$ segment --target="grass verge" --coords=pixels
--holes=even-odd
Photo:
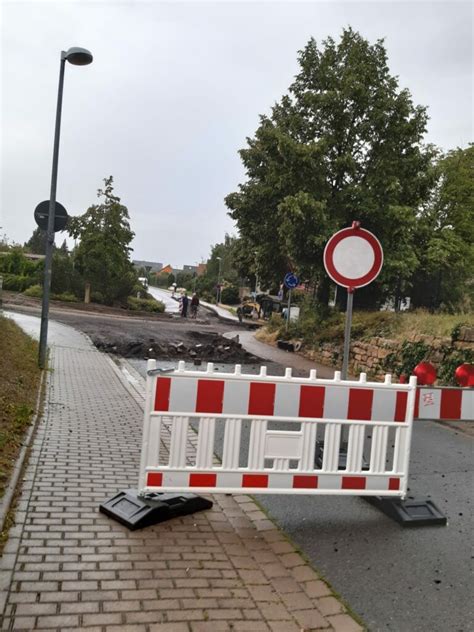
[[[41,372],[37,365],[38,349],[38,343],[27,335],[10,319],[0,316],[0,498],[4,495],[11,473],[15,465],[26,432],[32,420],[36,405]]]

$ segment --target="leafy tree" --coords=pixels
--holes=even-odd
[[[105,303],[125,302],[137,280],[137,276],[129,257],[131,249],[129,245],[134,236],[129,223],[129,216],[127,208],[120,203],[120,198],[113,193],[113,177],[104,178],[105,188],[98,190],[98,197],[103,199],[101,204],[91,206],[82,216],[71,217],[68,226],[68,231],[72,237],[81,239],[75,251],[75,263],[85,282],[90,284],[93,292],[102,296]]]
[[[36,254],[45,254],[46,244],[46,231],[41,230],[39,227],[36,227],[32,234],[30,238],[24,245],[24,250],[29,253]]]
[[[74,257],[65,250],[65,241],[62,246],[54,250],[52,264],[51,293],[56,294],[71,293],[79,297],[83,293],[84,287],[84,282],[75,263]]]
[[[421,213],[416,233],[417,255],[420,265],[413,279],[412,301],[414,306],[423,306],[433,310],[441,307],[451,311],[461,306],[469,308],[465,303],[465,298],[473,289],[472,284],[474,277],[474,143],[467,148],[454,150],[442,157],[437,166],[437,184],[430,199]]]
[[[226,203],[249,250],[257,251],[259,275],[267,284],[278,283],[290,268],[317,285],[320,300],[327,303],[330,283],[322,264],[323,248],[332,233],[358,220],[381,239],[385,255],[383,272],[377,282],[356,293],[358,304],[377,304],[400,284],[407,284],[418,263],[415,241],[416,211],[428,195],[432,180],[430,166],[434,150],[421,144],[428,120],[425,108],[414,105],[408,90],[399,88],[397,79],[390,75],[383,40],[371,44],[356,32],[349,28],[344,30],[338,44],[330,37],[319,46],[313,38],[299,54],[299,71],[287,94],[273,106],[270,116],[262,115],[254,138],[247,138],[247,147],[240,152],[248,179],[226,198]]]

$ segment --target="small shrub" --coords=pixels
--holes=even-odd
[[[239,290],[237,286],[229,286],[222,289],[221,296],[221,302],[225,304],[232,305],[238,304],[240,300],[239,297]]]
[[[62,301],[67,302],[78,302],[79,300],[73,293],[69,292],[62,292],[64,293],[56,294],[52,294],[51,297],[54,300]]]
[[[41,298],[42,296],[42,288],[40,285],[36,284],[31,286],[24,291],[23,294],[30,297]]]
[[[404,375],[408,376],[412,375],[414,368],[421,362],[429,359],[430,348],[424,342],[412,342],[405,340],[402,345],[401,349],[389,354],[384,360],[381,367],[386,371],[391,372],[398,376]]]
[[[95,292],[91,292],[90,298],[91,302],[96,303],[103,304],[104,302],[104,297],[102,293],[98,291],[93,291]]]
[[[23,292],[28,288],[36,283],[36,279],[31,276],[26,276],[14,274],[7,274],[9,273],[3,275],[3,289],[12,291]]]
[[[474,353],[471,349],[455,350],[451,347],[443,348],[444,353],[443,358],[438,368],[438,381],[443,384],[448,385],[458,385],[455,379],[455,370],[461,365],[465,363],[470,364],[474,364]]]
[[[151,299],[139,299],[135,297],[131,296],[127,300],[127,305],[128,309],[135,311],[144,311],[158,313],[163,313],[165,309],[164,303]]]
[[[281,314],[273,313],[270,317],[270,318],[266,326],[267,331],[271,333],[278,331],[283,325],[284,327],[285,322],[282,317]]]

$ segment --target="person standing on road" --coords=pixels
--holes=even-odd
[[[199,305],[199,299],[197,293],[194,293],[192,297],[190,305],[191,305],[191,318],[196,319]]]
[[[188,304],[189,300],[187,296],[186,292],[183,292],[181,296],[181,316],[184,318],[188,317],[187,316]]]

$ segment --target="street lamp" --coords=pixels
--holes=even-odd
[[[256,300],[258,289],[258,250],[256,250],[254,251],[255,259],[255,293],[254,291],[255,297],[255,302]]]
[[[93,56],[88,50],[77,47],[72,47],[66,52],[61,50],[60,61],[60,70],[57,102],[53,156],[49,210],[44,263],[44,274],[42,304],[41,323],[39,346],[39,367],[43,369],[46,365],[49,300],[51,281],[51,267],[54,242],[54,228],[58,163],[61,114],[65,65],[66,59],[70,64],[81,66],[90,64],[93,60]]]
[[[217,304],[221,303],[220,302],[221,296],[221,276],[222,258],[220,257],[216,257],[217,260],[219,260],[218,282],[217,285],[218,285],[217,296]]]

